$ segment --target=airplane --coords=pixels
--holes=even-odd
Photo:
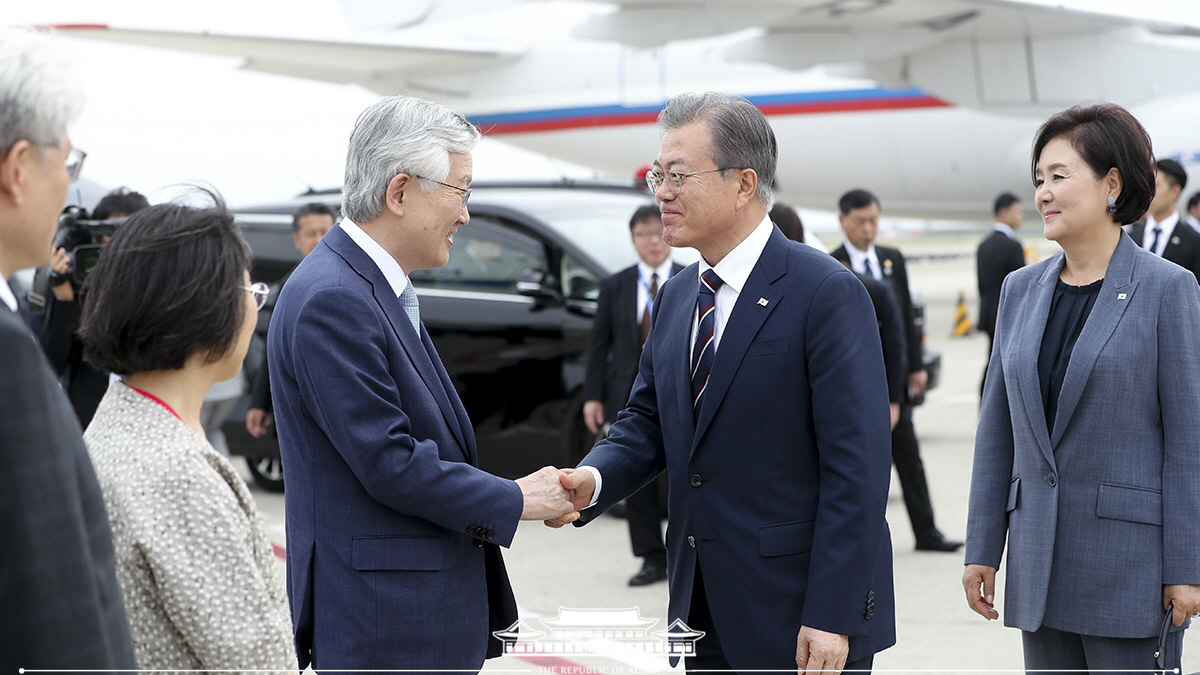
[[[830,209],[846,189],[864,186],[877,194],[887,215],[923,218],[980,220],[989,218],[993,198],[1004,189],[1031,196],[1030,147],[1037,127],[1048,115],[1080,102],[1107,100],[1127,106],[1149,130],[1159,157],[1172,156],[1200,175],[1200,131],[1192,120],[1200,104],[1200,12],[1152,12],[1155,3],[1142,3],[1137,15],[1039,4],[1031,0],[654,0],[469,2],[341,0],[350,24],[372,19],[376,25],[345,38],[320,39],[121,28],[100,24],[55,26],[65,36],[244,58],[244,69],[329,82],[357,84],[381,95],[404,93],[440,101],[465,114],[490,138],[623,177],[656,155],[659,131],[653,122],[666,101],[680,92],[714,90],[745,96],[769,117],[781,147],[775,188],[780,198],[800,207]]]

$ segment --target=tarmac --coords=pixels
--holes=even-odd
[[[641,564],[631,553],[625,520],[606,516],[583,528],[550,529],[540,523],[522,522],[512,546],[503,553],[525,627],[550,634],[552,628],[562,609],[608,610],[637,608],[638,613],[592,613],[626,621],[633,617],[658,620],[653,624],[595,638],[580,630],[556,643],[525,638],[516,648],[530,650],[487,661],[484,671],[573,675],[619,675],[673,671],[665,655],[652,652],[666,643],[649,635],[666,629],[667,591],[666,582],[636,589],[626,582]],[[960,292],[969,304],[972,322],[977,318],[973,238],[939,239],[893,241],[910,257],[909,276],[925,297],[928,345],[942,353],[940,381],[915,412],[915,423],[939,528],[951,539],[964,539],[974,438],[987,339],[981,334],[951,338]],[[1020,631],[983,619],[968,609],[961,583],[963,553],[917,552],[897,481],[893,476],[887,514],[893,537],[897,632],[897,645],[876,655],[873,671],[883,673],[914,673],[1023,672]],[[283,547],[283,497],[252,488],[273,540]],[[1183,673],[1200,671],[1200,636],[1189,629],[1184,640]],[[1053,244],[1024,231],[1021,236],[1038,247],[1043,257],[1056,251]],[[996,603],[1003,619],[1003,568]],[[646,651],[631,643],[658,642]]]

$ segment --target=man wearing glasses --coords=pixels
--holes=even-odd
[[[113,546],[103,500],[74,412],[24,321],[16,313],[16,301],[7,283],[0,283],[0,486],[0,672],[16,672],[20,668],[49,669],[132,669],[136,668],[121,594],[115,574]],[[84,153],[71,147],[66,125],[80,114],[83,94],[48,38],[22,31],[0,29],[0,273],[6,282],[16,270],[43,265],[48,259],[59,212],[65,203],[69,183],[80,175]]]
[[[665,469],[669,479],[668,557],[670,596],[668,622],[679,621],[702,633],[687,669],[802,671],[870,669],[874,653],[894,644],[891,550],[885,515],[890,467],[888,392],[878,328],[867,292],[852,272],[818,250],[787,240],[768,218],[777,151],[775,137],[764,116],[747,101],[711,92],[676,97],[658,117],[663,133],[659,155],[646,179],[660,206],[666,243],[697,248],[703,258],[662,285],[656,300],[654,320],[630,399],[603,441],[567,476],[578,508],[589,506],[577,523],[586,523]]]

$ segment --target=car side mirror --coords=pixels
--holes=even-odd
[[[531,269],[522,273],[515,284],[518,295],[534,298],[536,309],[561,305],[563,301],[562,293],[548,283],[547,274],[543,270]]]

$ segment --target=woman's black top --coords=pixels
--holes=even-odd
[[[1074,347],[1091,311],[1103,283],[1103,279],[1084,286],[1071,286],[1058,279],[1056,284],[1038,359],[1038,370],[1048,432],[1053,433],[1060,392]]]

